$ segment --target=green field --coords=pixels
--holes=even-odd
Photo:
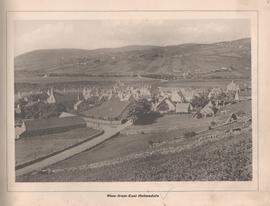
[[[53,153],[57,151],[62,150],[77,143],[81,142],[87,139],[99,131],[89,128],[78,128],[80,129],[75,129],[65,132],[47,135],[27,137],[19,139],[20,140],[15,141],[15,155],[16,165],[19,165]]]

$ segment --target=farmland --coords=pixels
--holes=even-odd
[[[147,150],[151,146],[151,142],[160,142],[173,140],[182,136],[185,132],[190,131],[197,131],[208,128],[209,124],[209,120],[205,121],[195,121],[195,123],[190,124],[188,123],[194,122],[194,119],[186,117],[185,119],[172,126],[173,128],[169,128],[168,125],[161,126],[165,120],[166,121],[180,119],[179,114],[177,118],[177,116],[172,115],[170,116],[161,117],[158,123],[154,123],[153,125],[133,126],[123,131],[117,136],[90,150],[77,155],[54,165],[52,165],[52,168],[60,168],[78,166],[95,162],[111,159],[118,157],[124,156],[130,154],[140,152]],[[134,130],[139,132],[134,132],[137,134],[124,134],[127,133],[133,133]],[[168,130],[163,128],[167,126]],[[189,118],[188,122],[184,121]]]
[[[162,150],[158,150],[150,155],[141,155],[137,158],[113,164],[101,165],[97,168],[92,168],[85,166],[72,170],[60,170],[54,174],[47,175],[43,174],[27,175],[19,177],[17,181],[104,181],[191,181],[195,180],[206,181],[218,180],[223,181],[231,181],[238,180],[247,181],[252,179],[252,146],[251,133],[247,131],[237,135],[229,136],[223,138],[221,137],[213,141],[207,141],[202,144],[197,144],[199,138],[214,132],[209,131],[190,139],[173,141],[171,147],[166,146],[161,146]]]
[[[90,137],[97,133],[99,131],[89,128],[81,128],[79,129],[75,129],[65,132],[47,135],[38,136],[34,136],[20,139],[15,142],[15,148],[16,148],[15,152],[16,166],[39,158],[64,149],[68,147],[88,139]]]
[[[170,144],[170,142],[176,139],[182,140],[184,133],[193,131],[195,132],[199,132],[203,130],[207,130],[209,125],[211,121],[220,122],[224,122],[228,117],[229,113],[228,115],[219,115],[215,117],[211,117],[204,119],[195,119],[188,115],[166,115],[157,119],[153,124],[143,125],[134,125],[124,130],[117,136],[90,150],[84,152],[68,159],[58,163],[51,166],[51,168],[56,169],[70,167],[74,167],[82,165],[101,161],[108,160],[135,153],[142,152],[148,150],[151,146],[151,144]],[[226,110],[232,109],[235,111],[241,110],[247,114],[250,114],[250,101],[244,101],[237,104],[227,106]]]

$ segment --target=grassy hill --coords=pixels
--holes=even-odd
[[[106,48],[93,50],[71,49],[54,49],[38,50],[19,55],[15,59],[15,76],[20,74],[24,75],[33,74],[40,75],[46,73],[57,75],[121,75],[169,74],[176,76],[182,76],[185,72],[189,71],[194,75],[199,77],[216,78],[220,77],[241,78],[249,78],[251,74],[250,70],[251,66],[251,47],[250,38],[209,44],[187,44],[168,46],[144,46],[134,45],[117,48]],[[231,70],[220,70],[225,67]]]

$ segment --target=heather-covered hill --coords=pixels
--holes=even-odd
[[[249,78],[251,74],[250,70],[251,66],[251,45],[250,38],[209,44],[187,44],[168,46],[144,46],[134,45],[117,48],[107,48],[92,50],[70,49],[54,49],[38,50],[19,55],[15,59],[15,74],[26,74],[30,72],[33,74],[57,74],[63,75],[67,74],[86,75],[116,75],[170,74],[176,76],[180,76],[190,71],[193,75],[201,77],[225,77],[236,78],[240,77]]]

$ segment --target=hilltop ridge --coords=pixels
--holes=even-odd
[[[201,44],[193,43],[164,46],[140,45],[132,45],[116,48],[104,48],[91,50],[81,49],[49,49],[37,50],[25,53],[15,57],[15,74],[22,73],[26,74],[30,72],[38,75],[46,73],[61,75],[69,74],[96,75],[118,75],[151,74],[168,74],[177,76],[181,76],[186,72],[196,73],[205,76],[211,77],[228,75],[232,77],[243,77],[250,78],[251,72],[251,43],[250,38],[245,38],[237,40],[220,42],[208,44]]]

